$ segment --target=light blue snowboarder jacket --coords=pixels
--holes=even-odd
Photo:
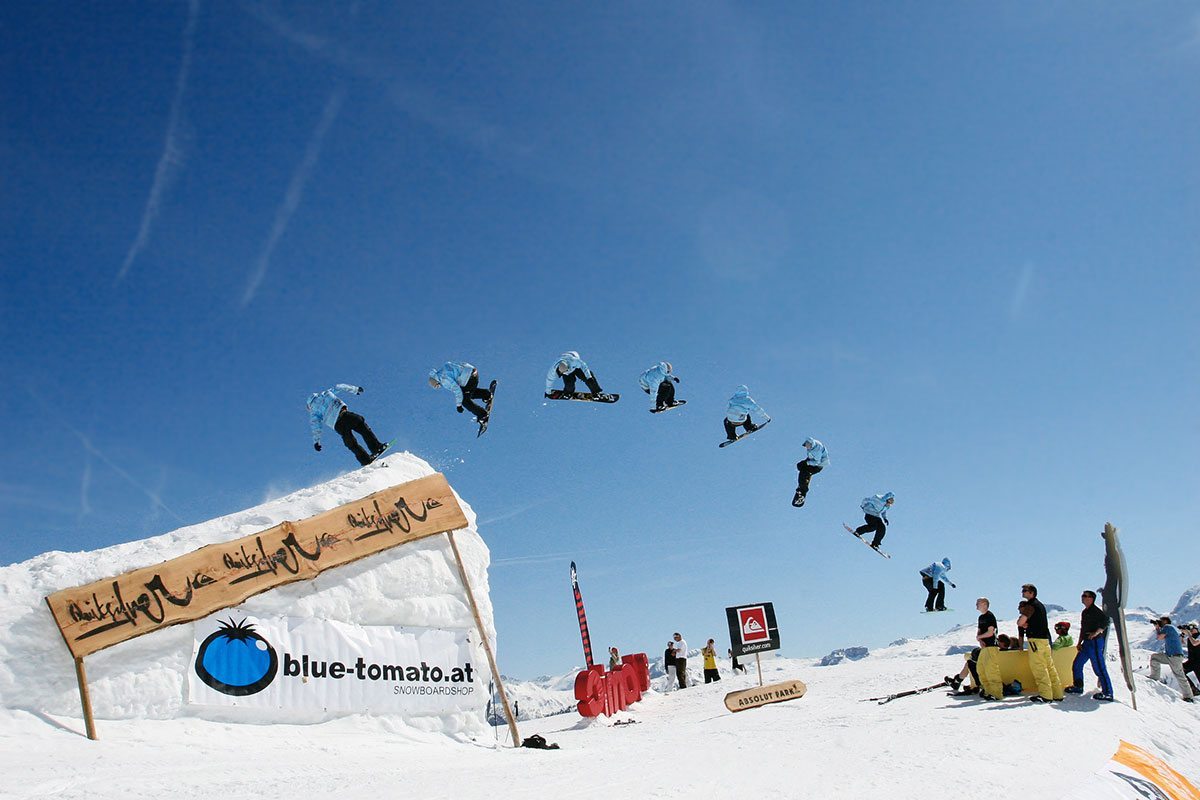
[[[749,395],[749,391],[747,385],[740,385],[729,400],[726,418],[732,423],[741,424],[749,418],[754,421],[753,417],[765,418],[764,422],[770,419],[766,413]]]
[[[448,361],[440,368],[430,370],[429,377],[437,381],[441,388],[451,391],[455,398],[457,407],[463,404],[463,395],[461,387],[465,387],[476,368],[468,362],[452,362]]]
[[[310,425],[314,443],[320,443],[322,424],[333,429],[341,410],[345,408],[345,403],[337,397],[335,390],[358,394],[362,393],[362,388],[352,385],[339,383],[334,387],[318,393],[314,393],[308,398],[307,405],[310,416]]]
[[[670,380],[671,372],[666,362],[659,362],[658,364],[644,372],[639,378],[639,383],[643,390],[650,393],[655,393],[662,382]]]
[[[585,377],[591,378],[592,374],[586,362],[581,359],[579,353],[575,351],[569,351],[562,354],[551,367],[546,378],[546,392],[549,393],[554,388],[554,384],[561,376],[557,373],[558,364],[565,362],[568,368],[568,374],[577,369],[582,370]]]
[[[947,574],[951,567],[951,563],[949,558],[945,558],[940,562],[935,562],[920,570],[920,574],[931,578],[935,586],[939,582],[943,582],[950,583]]]
[[[894,499],[894,494],[890,492],[883,495],[874,495],[866,498],[861,502],[861,507],[864,512],[869,515],[879,517],[887,521],[887,506],[886,501],[889,499]]]
[[[818,440],[810,438],[803,443],[808,452],[806,461],[809,465],[824,468],[828,466],[830,462],[824,445]]]

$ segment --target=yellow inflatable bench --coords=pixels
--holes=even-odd
[[[1021,682],[1023,694],[1035,693],[1037,688],[1028,663],[1028,648],[1024,651],[1002,651],[997,654],[1003,684],[1009,684],[1015,679]],[[1072,646],[1053,651],[1052,657],[1061,682],[1064,688],[1072,685],[1072,665],[1077,652],[1076,647]],[[964,659],[969,658],[969,653],[964,655]],[[1092,671],[1086,670],[1087,675]]]

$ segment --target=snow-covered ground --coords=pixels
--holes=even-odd
[[[573,709],[573,673],[527,681],[505,681],[521,708],[521,736],[541,734],[562,748],[553,752],[511,748],[506,726],[486,727],[481,710],[449,717],[325,716],[285,721],[265,715],[239,724],[187,704],[184,676],[192,648],[191,624],[162,630],[88,658],[99,718],[99,742],[84,738],[70,660],[40,600],[43,594],[181,554],[212,541],[226,541],[287,519],[301,518],[431,471],[427,463],[399,453],[383,468],[361,470],[235,515],[139,542],[88,553],[51,553],[0,569],[0,798],[259,798],[270,797],[339,798],[410,796],[432,798],[554,797],[655,798],[699,796],[948,798],[1011,791],[1027,798],[1061,798],[1103,766],[1123,739],[1146,748],[1200,784],[1200,708],[1181,702],[1176,688],[1138,676],[1138,711],[1133,711],[1110,645],[1110,664],[1119,703],[1099,704],[1085,695],[1051,705],[1033,705],[1021,697],[990,704],[937,691],[880,705],[864,699],[931,684],[962,667],[961,647],[973,642],[973,625],[883,648],[860,658],[763,659],[765,681],[803,680],[809,693],[798,700],[732,714],[722,704],[724,693],[757,684],[752,660],[747,675],[732,676],[722,660],[723,681],[669,692],[658,657],[652,663],[654,691],[616,719],[582,720]],[[323,575],[316,581],[273,589],[246,602],[247,612],[312,616],[350,623],[465,626],[469,617],[440,536]],[[472,529],[460,538],[486,622],[491,627],[486,545]],[[1153,644],[1149,608],[1130,611],[1130,640],[1144,646]],[[1185,593],[1173,615],[1180,619],[1196,619],[1200,586]],[[1077,611],[1050,615],[1077,624]],[[1138,649],[1136,661],[1144,666],[1149,651]],[[1012,620],[1001,623],[1001,630],[1015,632]]]

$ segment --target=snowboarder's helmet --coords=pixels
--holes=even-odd
[[[1066,621],[1060,621],[1055,624],[1054,627],[1055,632],[1061,635],[1065,634],[1069,631],[1070,627],[1070,623]]]
[[[942,565],[947,569],[951,569],[951,560],[947,557],[942,559]]]
[[[808,448],[813,445],[814,441],[810,436],[804,440],[803,445],[804,447]]]
[[[673,370],[672,364],[669,362],[663,362],[665,369],[668,373],[672,372]]]
[[[570,370],[569,366],[566,361],[559,361],[556,366],[556,370],[557,374],[562,375],[566,375]]]
[[[436,369],[430,369],[428,376],[428,381],[430,386],[435,389],[439,388],[440,384],[438,378],[438,374]]]

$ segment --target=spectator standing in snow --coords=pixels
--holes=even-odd
[[[1052,650],[1050,644],[1050,633],[1046,609],[1037,596],[1037,587],[1032,584],[1023,584],[1022,592],[1026,599],[1028,611],[1025,633],[1029,644],[1028,659],[1030,670],[1034,677],[1038,693],[1029,699],[1033,702],[1052,702],[1062,700],[1064,696],[1064,690],[1052,657]]]
[[[622,665],[622,660],[618,650],[615,646],[609,648],[609,661],[608,668],[610,672],[616,669]]]
[[[687,688],[687,644],[680,633],[676,632],[673,636],[672,648],[674,652],[675,660],[675,665],[678,681],[679,688]]]
[[[1194,623],[1182,626],[1181,633],[1187,646],[1188,656],[1183,665],[1185,676],[1190,673],[1200,678],[1200,627]],[[1194,684],[1192,684],[1193,697],[1200,691]]]
[[[715,643],[713,639],[708,639],[706,646],[702,649],[702,653],[704,660],[704,680],[706,684],[711,682],[720,681],[720,677],[716,662],[716,656]]]
[[[306,403],[310,418],[310,425],[315,451],[321,452],[321,435],[323,427],[329,427],[341,436],[344,444],[353,454],[361,465],[368,465],[387,448],[378,440],[361,415],[349,411],[346,405],[337,395],[337,390],[358,395],[363,394],[363,388],[347,384],[338,384],[329,389],[311,394]],[[353,436],[357,432],[370,450],[369,455]]]
[[[1178,681],[1183,700],[1187,702],[1194,702],[1190,684],[1183,670],[1183,664],[1185,659],[1183,645],[1179,632],[1166,615],[1154,622],[1158,640],[1164,641],[1164,653],[1153,653],[1150,658],[1150,678],[1156,681],[1160,681],[1160,669],[1162,664],[1167,664]]]
[[[1086,589],[1080,597],[1084,606],[1080,622],[1080,640],[1076,647],[1077,653],[1072,665],[1073,685],[1064,690],[1069,693],[1082,694],[1084,685],[1083,668],[1089,661],[1100,684],[1100,692],[1093,695],[1094,700],[1113,701],[1113,688],[1108,673],[1105,661],[1105,643],[1109,620],[1108,616],[1095,604],[1096,593]]]
[[[793,505],[797,507],[803,507],[810,485],[811,477],[820,472],[830,464],[826,449],[821,442],[809,436],[803,444],[807,452],[805,460],[797,463],[798,477],[798,487],[794,496]]]
[[[922,578],[922,582],[928,593],[925,605],[925,612],[940,611],[945,611],[945,585],[948,581],[952,587],[956,588],[955,584],[949,581],[947,574],[951,567],[951,562],[948,557],[942,559],[941,563],[935,562],[918,571]]]
[[[664,655],[664,670],[668,679],[666,689],[669,692],[671,685],[679,682],[675,672],[676,666],[676,660],[673,640],[668,640]]]
[[[727,649],[727,654],[731,661],[731,669],[735,674],[740,671],[744,674],[747,672],[747,668],[740,664],[738,657],[733,655],[731,649]]]

